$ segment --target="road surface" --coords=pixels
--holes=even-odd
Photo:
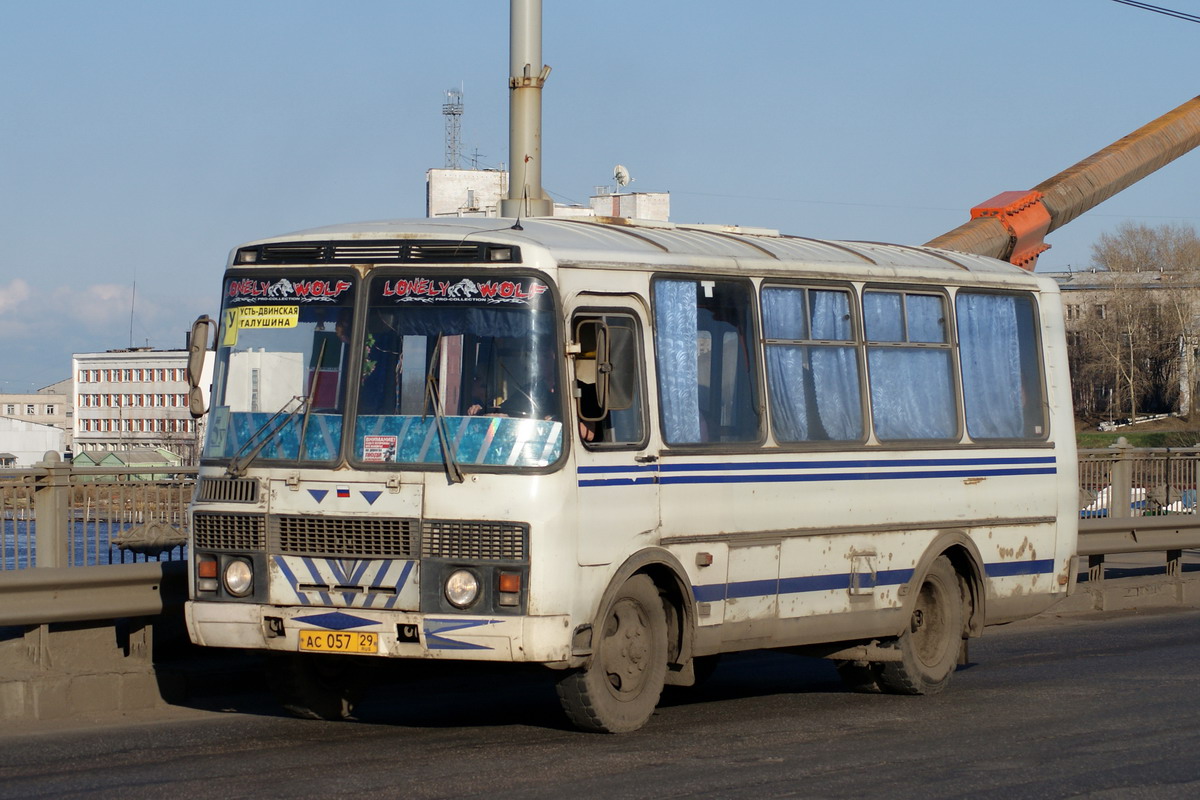
[[[178,708],[113,724],[31,725],[0,731],[0,797],[248,797],[563,798],[791,797],[814,798],[1163,798],[1200,796],[1200,610],[1175,608],[1139,613],[1049,615],[988,631],[971,645],[972,664],[958,671],[947,693],[929,698],[846,693],[829,663],[778,653],[756,653],[727,657],[704,688],[672,691],[645,730],[621,737],[579,733],[567,728],[543,671],[427,673],[403,686],[385,687],[361,707],[359,723],[311,722],[279,716],[262,691],[209,697],[208,707]]]

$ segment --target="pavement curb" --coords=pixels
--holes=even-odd
[[[1066,614],[1168,607],[1172,606],[1191,607],[1200,606],[1200,576],[1190,575],[1179,577],[1157,574],[1078,583],[1071,595],[1044,613],[1061,615]]]

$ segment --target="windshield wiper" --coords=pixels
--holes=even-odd
[[[309,406],[309,398],[295,396],[286,400],[282,407],[278,410],[253,432],[242,447],[234,454],[226,468],[226,473],[231,477],[241,477],[249,466],[265,447],[269,443],[303,410]],[[244,460],[240,460],[243,452],[257,438],[277,419],[283,416],[282,420],[266,434],[261,439],[245,457]],[[288,412],[287,409],[290,404],[299,401],[296,408]]]
[[[304,414],[301,427],[297,458],[297,464],[303,460],[306,449],[306,435],[311,413],[313,399],[318,379],[324,361],[324,357],[327,341],[323,337],[321,344],[308,391],[304,400]]]
[[[447,433],[445,418],[441,405],[440,393],[434,378],[434,371],[438,363],[441,344],[443,337],[440,333],[435,344],[426,377],[426,384],[422,412],[422,422],[426,418],[428,406],[432,403],[435,422],[440,442],[444,465],[447,473],[448,479],[454,483],[464,483],[464,476],[455,459]]]

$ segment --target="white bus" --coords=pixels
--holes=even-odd
[[[568,718],[581,728],[622,733],[645,725],[666,685],[691,685],[722,652],[783,647],[833,659],[854,688],[920,694],[940,691],[985,626],[1038,614],[1067,593],[1076,541],[1076,459],[1060,297],[1053,281],[994,259],[926,248],[803,239],[769,231],[603,219],[454,219],[387,222],[325,228],[250,243],[233,251],[224,279],[210,415],[191,527],[188,630],[199,645],[269,650],[274,684],[291,710],[323,719],[346,716],[357,693],[354,667],[371,658],[531,662],[551,667]]]

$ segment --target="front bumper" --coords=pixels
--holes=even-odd
[[[378,634],[378,656],[397,658],[430,658],[508,662],[561,663],[570,659],[571,626],[568,616],[507,616],[432,614],[350,608],[287,607],[231,602],[189,601],[185,606],[186,623],[193,643],[206,646],[298,652],[300,630],[371,632]]]

